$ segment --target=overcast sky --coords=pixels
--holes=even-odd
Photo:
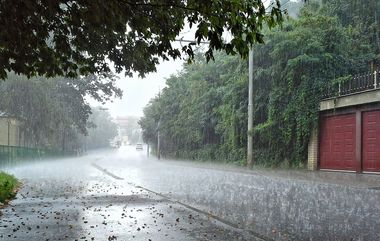
[[[171,75],[176,73],[181,70],[182,66],[183,60],[179,60],[175,61],[172,60],[164,62],[157,66],[157,72],[148,74],[144,79],[140,78],[136,75],[136,76],[132,78],[126,77],[121,73],[120,78],[117,82],[117,86],[122,89],[123,93],[122,99],[117,99],[112,103],[107,103],[104,107],[109,109],[109,111],[113,117],[122,116],[142,116],[143,114],[142,110],[148,103],[151,98],[158,94],[159,90],[165,87],[165,80]]]
[[[137,74],[132,78],[126,77],[122,74],[119,75],[120,79],[118,80],[116,85],[123,91],[123,95],[122,99],[115,99],[112,103],[108,103],[102,106],[108,109],[110,113],[114,118],[118,116],[136,116],[141,117],[143,114],[143,109],[148,103],[150,99],[157,95],[159,91],[165,87],[166,78],[170,77],[171,75],[179,72],[182,68],[184,60],[179,59],[173,60],[162,62],[157,66],[157,71],[149,74],[143,79],[139,78]],[[184,30],[177,39],[182,38],[186,40],[194,40],[194,34],[195,32],[194,27],[191,31],[187,25]],[[93,100],[89,100],[91,106],[100,106],[100,104]],[[173,47],[181,48],[181,44],[177,42],[173,43]]]

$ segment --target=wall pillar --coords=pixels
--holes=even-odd
[[[308,146],[308,152],[307,169],[312,171],[317,170],[318,162],[318,149],[319,145],[318,140],[318,128],[314,128],[312,132],[310,138]]]

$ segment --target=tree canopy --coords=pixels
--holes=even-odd
[[[101,79],[95,76],[91,76],[75,79],[71,79],[59,77],[55,78],[45,78],[39,77],[28,79],[24,76],[17,75],[10,73],[7,80],[0,84],[0,93],[1,99],[0,106],[0,110],[16,117],[21,123],[21,130],[24,141],[20,146],[43,148],[55,150],[70,151],[81,147],[84,141],[91,141],[94,137],[99,137],[93,124],[101,126],[103,125],[107,126],[108,134],[113,135],[115,131],[110,131],[113,124],[105,124],[109,118],[104,117],[103,119],[96,117],[101,114],[105,115],[106,113],[96,109],[94,115],[91,115],[91,108],[85,97],[88,96],[93,98],[100,102],[104,102],[113,97],[121,97],[121,90],[113,86],[115,80],[111,75],[109,79]],[[101,145],[108,141],[110,135],[103,135],[105,140]],[[88,130],[90,130],[90,136],[86,138],[81,137],[88,134]]]
[[[109,113],[105,110],[99,107],[91,108],[91,114],[88,120],[88,135],[79,135],[79,142],[83,147],[83,148],[87,150],[92,149],[105,148],[110,147],[110,142],[118,133],[118,129],[116,123],[113,122],[111,117]]]
[[[117,73],[124,71],[128,76],[137,71],[141,76],[147,73],[153,71],[160,60],[164,60],[180,58],[182,53],[191,61],[194,57],[193,47],[203,41],[208,41],[208,49],[205,53],[207,60],[213,58],[213,50],[223,50],[230,54],[238,53],[242,56],[247,56],[249,47],[256,42],[263,42],[262,28],[267,25],[272,27],[283,21],[283,13],[280,7],[280,1],[272,1],[268,9],[264,5],[264,0],[214,0],[210,1],[198,0],[98,0],[86,1],[64,0],[36,0],[12,1],[0,0],[0,13],[0,78],[5,79],[8,71],[13,71],[17,74],[23,74],[29,77],[39,75],[49,77],[58,76],[75,77],[92,73],[102,73],[111,71],[111,61]],[[196,29],[194,38],[197,42],[184,44],[181,48],[173,47],[173,42],[187,25]],[[227,32],[231,33],[231,37],[228,41],[223,40],[223,35]]]
[[[354,8],[358,1],[350,0],[341,5],[342,0],[331,0],[323,4],[309,2],[302,10],[297,19],[290,19],[284,23],[282,27],[265,32],[265,44],[253,46],[254,61],[253,74],[254,89],[253,93],[254,129],[250,135],[254,136],[254,154],[256,163],[271,166],[284,164],[297,167],[302,166],[306,159],[308,142],[311,132],[318,124],[319,102],[330,87],[351,76],[370,70],[369,61],[379,60],[379,52],[378,29],[373,28],[378,21],[379,0],[366,0],[372,10],[363,7],[361,11],[343,14],[346,9]],[[160,129],[160,146],[163,156],[208,160],[213,160],[246,163],[248,83],[248,63],[235,56],[228,56],[224,53],[220,52],[215,55],[215,61],[206,65],[206,61],[201,54],[196,55],[195,64],[186,65],[180,73],[167,79],[167,86],[160,95],[151,100],[144,111],[144,116],[140,121],[144,138],[148,143],[156,144],[158,124]]]

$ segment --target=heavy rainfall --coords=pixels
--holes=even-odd
[[[10,241],[101,240],[189,241],[276,240],[339,240],[372,241],[380,239],[380,0],[237,0],[216,1],[190,0],[92,1],[32,0],[16,1],[2,0],[0,4],[0,189],[0,240]]]

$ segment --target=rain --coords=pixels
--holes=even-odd
[[[0,174],[0,240],[61,241],[99,240],[190,241],[349,240],[380,240],[380,32],[380,1],[366,0],[362,4],[354,0],[208,1],[97,1],[93,3],[54,0],[49,2],[27,0],[21,4],[0,3],[0,21],[4,27],[0,32]]]
[[[248,171],[237,168],[172,160],[159,161],[155,158],[148,158],[145,152],[136,151],[134,146],[124,146],[117,150],[97,151],[82,157],[39,161],[18,164],[2,168],[18,177],[23,184],[16,199],[2,211],[1,224],[1,238],[5,240],[113,240],[177,240],[180,236],[181,240],[295,240],[307,238],[319,240],[331,238],[332,233],[336,239],[352,237],[356,240],[367,240],[378,237],[375,225],[378,221],[379,204],[378,178],[369,176],[352,177],[342,174],[293,172],[260,170]]]

